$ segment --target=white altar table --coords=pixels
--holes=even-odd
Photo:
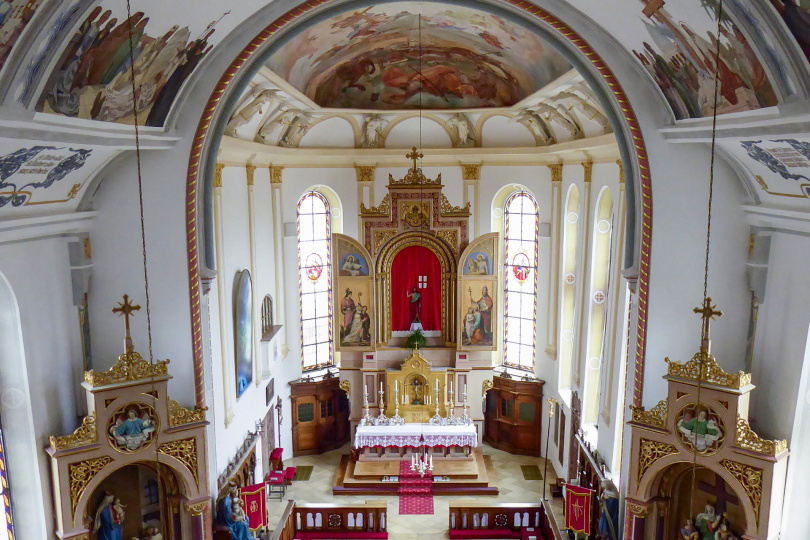
[[[401,426],[367,426],[357,425],[354,443],[355,448],[395,447],[399,448],[424,446],[431,447],[476,447],[478,439],[475,425],[463,426],[440,426],[418,423],[407,423]],[[424,441],[420,440],[424,436]]]

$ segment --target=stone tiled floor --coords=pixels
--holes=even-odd
[[[434,515],[399,515],[399,505],[398,496],[379,496],[373,495],[356,497],[331,495],[341,455],[348,453],[350,449],[348,445],[338,450],[320,455],[298,457],[284,462],[284,466],[314,465],[311,480],[293,483],[287,490],[286,499],[293,499],[301,502],[346,504],[361,503],[367,500],[385,500],[388,504],[388,530],[390,540],[436,540],[447,539],[449,500],[479,499],[490,500],[494,503],[522,503],[539,501],[542,497],[543,483],[538,480],[524,480],[520,466],[535,464],[543,471],[544,459],[514,455],[486,446],[482,447],[485,454],[490,456],[497,476],[500,493],[497,497],[434,496]],[[277,524],[287,502],[272,499],[268,508],[270,529]],[[562,499],[553,499],[548,495],[558,523],[562,523]],[[552,468],[549,464],[548,478],[552,483],[557,480]]]

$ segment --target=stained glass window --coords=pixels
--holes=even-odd
[[[505,285],[506,291],[504,337],[504,364],[522,370],[533,371],[535,355],[535,335],[538,253],[538,230],[539,222],[538,207],[532,195],[524,191],[517,191],[508,198],[505,205],[505,265]]]
[[[5,446],[3,436],[2,424],[0,424],[0,498],[2,498],[2,504],[0,507],[3,511],[5,523],[0,523],[0,540],[12,540],[14,539],[11,511],[11,505],[8,478],[8,474],[5,455]]]
[[[331,251],[330,208],[327,199],[320,193],[313,191],[306,193],[298,203],[298,242],[301,330],[301,347],[303,372],[333,365],[332,350]]]

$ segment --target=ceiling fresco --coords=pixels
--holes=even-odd
[[[805,56],[810,60],[810,3],[806,0],[768,0],[776,9],[782,17],[789,30],[799,44]]]
[[[44,0],[0,0],[0,70],[4,66],[11,51],[22,33],[35,14],[37,10],[44,2]]]
[[[107,148],[48,143],[40,141],[2,140],[0,144],[0,218],[17,214],[48,213],[76,208],[89,181],[104,164],[116,154],[117,150]]]
[[[37,110],[58,115],[111,122],[134,123],[130,68],[129,22],[123,1],[105,1],[90,12],[64,49],[58,66],[52,74],[39,100]],[[177,95],[194,70],[215,45],[241,21],[224,7],[213,15],[202,14],[213,10],[195,10],[190,0],[172,0],[173,17],[165,15],[165,2],[143,0],[133,6],[131,21],[133,30],[135,82],[139,121],[141,125],[162,127]],[[239,11],[246,11],[246,6],[242,6]]]
[[[460,6],[446,6],[423,2],[399,2],[348,12],[311,26],[297,35],[269,59],[267,66],[320,106],[334,108],[377,109],[416,108],[449,109],[511,106],[548,84],[571,69],[567,60],[537,35],[523,27],[492,14]]]

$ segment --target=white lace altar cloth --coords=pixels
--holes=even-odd
[[[401,426],[360,426],[356,427],[354,446],[358,448],[371,447],[417,447],[423,444],[429,447],[440,446],[465,446],[476,447],[478,438],[475,426],[439,426],[417,423],[407,423]],[[419,440],[423,435],[424,441]]]

